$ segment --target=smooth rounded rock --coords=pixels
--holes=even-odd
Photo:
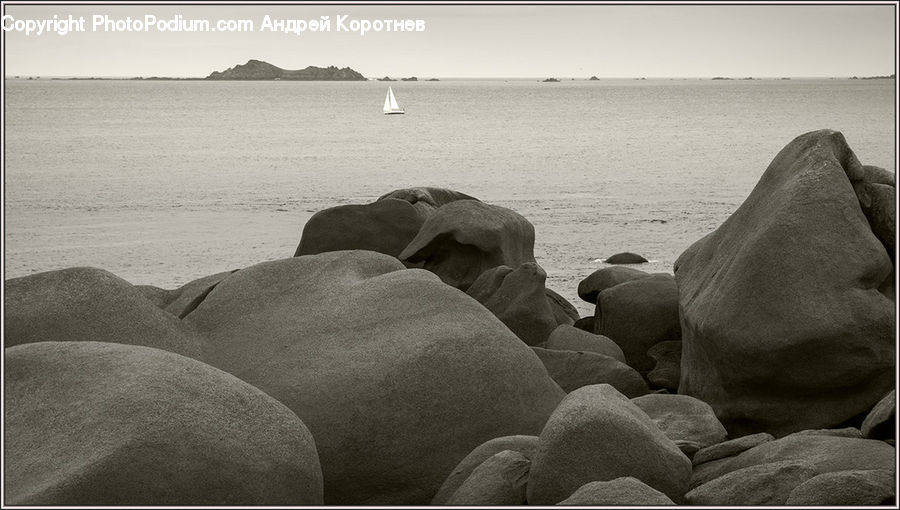
[[[609,481],[590,482],[580,487],[570,496],[556,505],[569,506],[652,506],[675,505],[673,501],[664,494],[650,487],[633,477],[624,477]]]
[[[604,260],[605,263],[610,264],[636,264],[649,262],[648,260],[642,256],[631,252],[621,252],[613,255]]]
[[[629,365],[642,373],[646,373],[653,369],[655,362],[647,353],[650,348],[662,341],[681,340],[678,306],[678,290],[674,279],[671,275],[655,274],[648,277],[626,282],[602,291],[599,296],[595,316],[601,319],[595,322],[595,333],[609,337],[621,347]]]
[[[534,353],[478,302],[423,269],[406,270],[396,258],[369,251],[332,252],[263,263],[239,271],[218,285],[186,320],[204,334],[209,344],[204,360],[241,378],[277,398],[301,417],[316,438],[323,470],[326,504],[428,504],[454,466],[478,445],[492,438],[514,434],[537,434],[564,394]]]
[[[607,481],[630,476],[665,494],[674,501],[680,500],[687,489],[691,471],[691,463],[671,440],[666,437],[643,411],[608,384],[583,387],[567,395],[549,419],[540,436],[540,447],[533,459],[527,494],[529,504],[538,505],[555,504],[567,498],[584,484],[594,481]]]
[[[301,420],[284,405],[241,380],[198,361],[155,348],[100,342],[39,342],[5,349],[5,503],[17,505],[147,506],[152,505],[322,505],[322,475],[313,438]]]
[[[171,314],[162,310],[144,296],[143,292],[128,282],[105,270],[86,267],[77,267],[40,273],[5,281],[4,321],[4,347],[29,343],[49,341],[88,341],[120,343],[158,348],[195,358],[201,353],[201,341],[193,331]]]

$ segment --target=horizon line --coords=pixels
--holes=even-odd
[[[581,75],[575,76],[569,75],[545,76],[435,76],[421,77],[414,75],[395,78],[385,75],[395,81],[402,81],[406,78],[416,77],[418,81],[425,81],[429,79],[464,80],[536,80],[553,79],[570,81],[575,80],[585,80],[590,81],[594,76],[599,80],[662,80],[685,79],[715,79],[742,81],[772,79],[850,79],[879,78],[888,79],[895,77],[895,73],[880,75],[756,75],[721,75],[687,76],[614,76],[603,77],[592,75],[585,77]],[[153,79],[192,80],[206,80],[208,76],[151,75],[147,76],[123,75],[72,75],[26,74],[12,75],[6,74],[3,79],[25,79],[29,78],[58,79],[97,79],[120,80]],[[382,78],[364,76],[365,80],[308,80],[274,79],[243,80],[237,79],[211,80],[209,81],[381,81]]]

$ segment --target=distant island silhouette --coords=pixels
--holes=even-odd
[[[363,81],[367,79],[361,74],[348,67],[340,69],[334,66],[323,68],[312,66],[299,70],[286,70],[266,62],[252,59],[243,65],[238,65],[221,72],[213,72],[204,79],[209,80],[283,80],[306,81]]]

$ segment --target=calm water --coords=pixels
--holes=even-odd
[[[201,276],[293,255],[304,223],[315,211],[339,204],[368,202],[393,189],[417,186],[447,187],[517,211],[536,225],[536,257],[549,275],[548,284],[589,315],[592,307],[577,300],[577,282],[603,265],[595,260],[620,251],[635,251],[654,261],[644,269],[669,272],[676,257],[693,242],[718,226],[742,202],[776,153],[798,134],[825,127],[842,131],[862,162],[895,169],[894,80],[797,80],[731,81],[667,80],[540,83],[532,81],[452,81],[391,83],[406,116],[383,116],[381,111],[387,84],[376,82],[179,82],[6,80],[5,209],[5,278],[78,265],[100,266],[134,283],[171,288]]]

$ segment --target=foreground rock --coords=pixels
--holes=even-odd
[[[529,504],[536,505],[556,504],[568,497],[584,484],[594,481],[607,481],[630,476],[665,494],[674,501],[679,501],[687,490],[692,465],[674,443],[663,434],[645,413],[609,385],[596,385],[581,388],[569,394],[554,412],[541,433],[539,450],[533,459],[527,494]]]
[[[478,466],[488,459],[503,451],[515,451],[530,461],[538,447],[538,436],[515,435],[496,438],[488,441],[478,446],[471,452],[454,468],[432,500],[431,505],[446,505],[449,499]]]
[[[332,207],[315,213],[304,226],[300,241],[293,256],[298,256],[345,250],[369,250],[397,257],[416,235],[424,222],[412,205],[404,200],[386,199],[362,205],[355,204]]]
[[[200,339],[173,315],[162,310],[146,298],[143,292],[128,282],[104,270],[85,267],[77,267],[62,270],[45,272],[5,281],[5,296],[4,307],[5,317],[4,346],[9,347],[26,343],[50,341],[88,341],[109,342],[154,347],[196,358],[202,349]]]
[[[894,385],[894,336],[893,265],[882,241],[874,232],[851,183],[866,174],[841,134],[831,131],[819,131],[799,136],[777,155],[749,197],[719,228],[686,250],[675,264],[682,315],[683,347],[679,392],[707,401],[733,436],[764,431],[780,436],[799,430],[834,427],[872,408]]]
[[[558,325],[545,293],[546,272],[534,262],[527,262],[515,269],[505,266],[500,266],[486,271],[480,275],[468,289],[466,293],[481,303],[496,316],[527,345],[537,345],[545,342]]]
[[[322,476],[313,438],[298,417],[279,402],[237,378],[199,362],[158,349],[100,342],[41,342],[5,349],[5,433],[4,451],[6,503],[16,505],[132,505],[322,505]]]
[[[563,395],[534,354],[482,305],[422,269],[405,270],[398,259],[368,251],[332,252],[264,263],[242,270],[220,283],[186,320],[207,336],[210,345],[203,358],[272,395],[300,416],[315,436],[323,466],[326,504],[427,504],[456,464],[478,445],[492,438],[514,434],[537,434]]]
[[[590,482],[580,487],[577,491],[556,505],[577,506],[651,506],[674,505],[673,501],[664,494],[656,490],[633,477],[624,477],[604,482]]]
[[[435,273],[447,284],[465,291],[484,271],[502,265],[517,267],[526,262],[535,262],[533,253],[534,241],[534,228],[528,220],[512,210],[474,200],[458,200],[442,206],[430,215],[416,236],[398,257],[402,260],[411,263],[423,263],[425,269]]]
[[[660,342],[677,340],[681,338],[678,307],[678,291],[673,276],[664,274],[655,274],[648,277],[625,282],[600,292],[595,313],[595,333],[609,337],[621,347],[629,365],[642,373],[646,373],[654,368],[655,362],[647,353],[650,348]]]

